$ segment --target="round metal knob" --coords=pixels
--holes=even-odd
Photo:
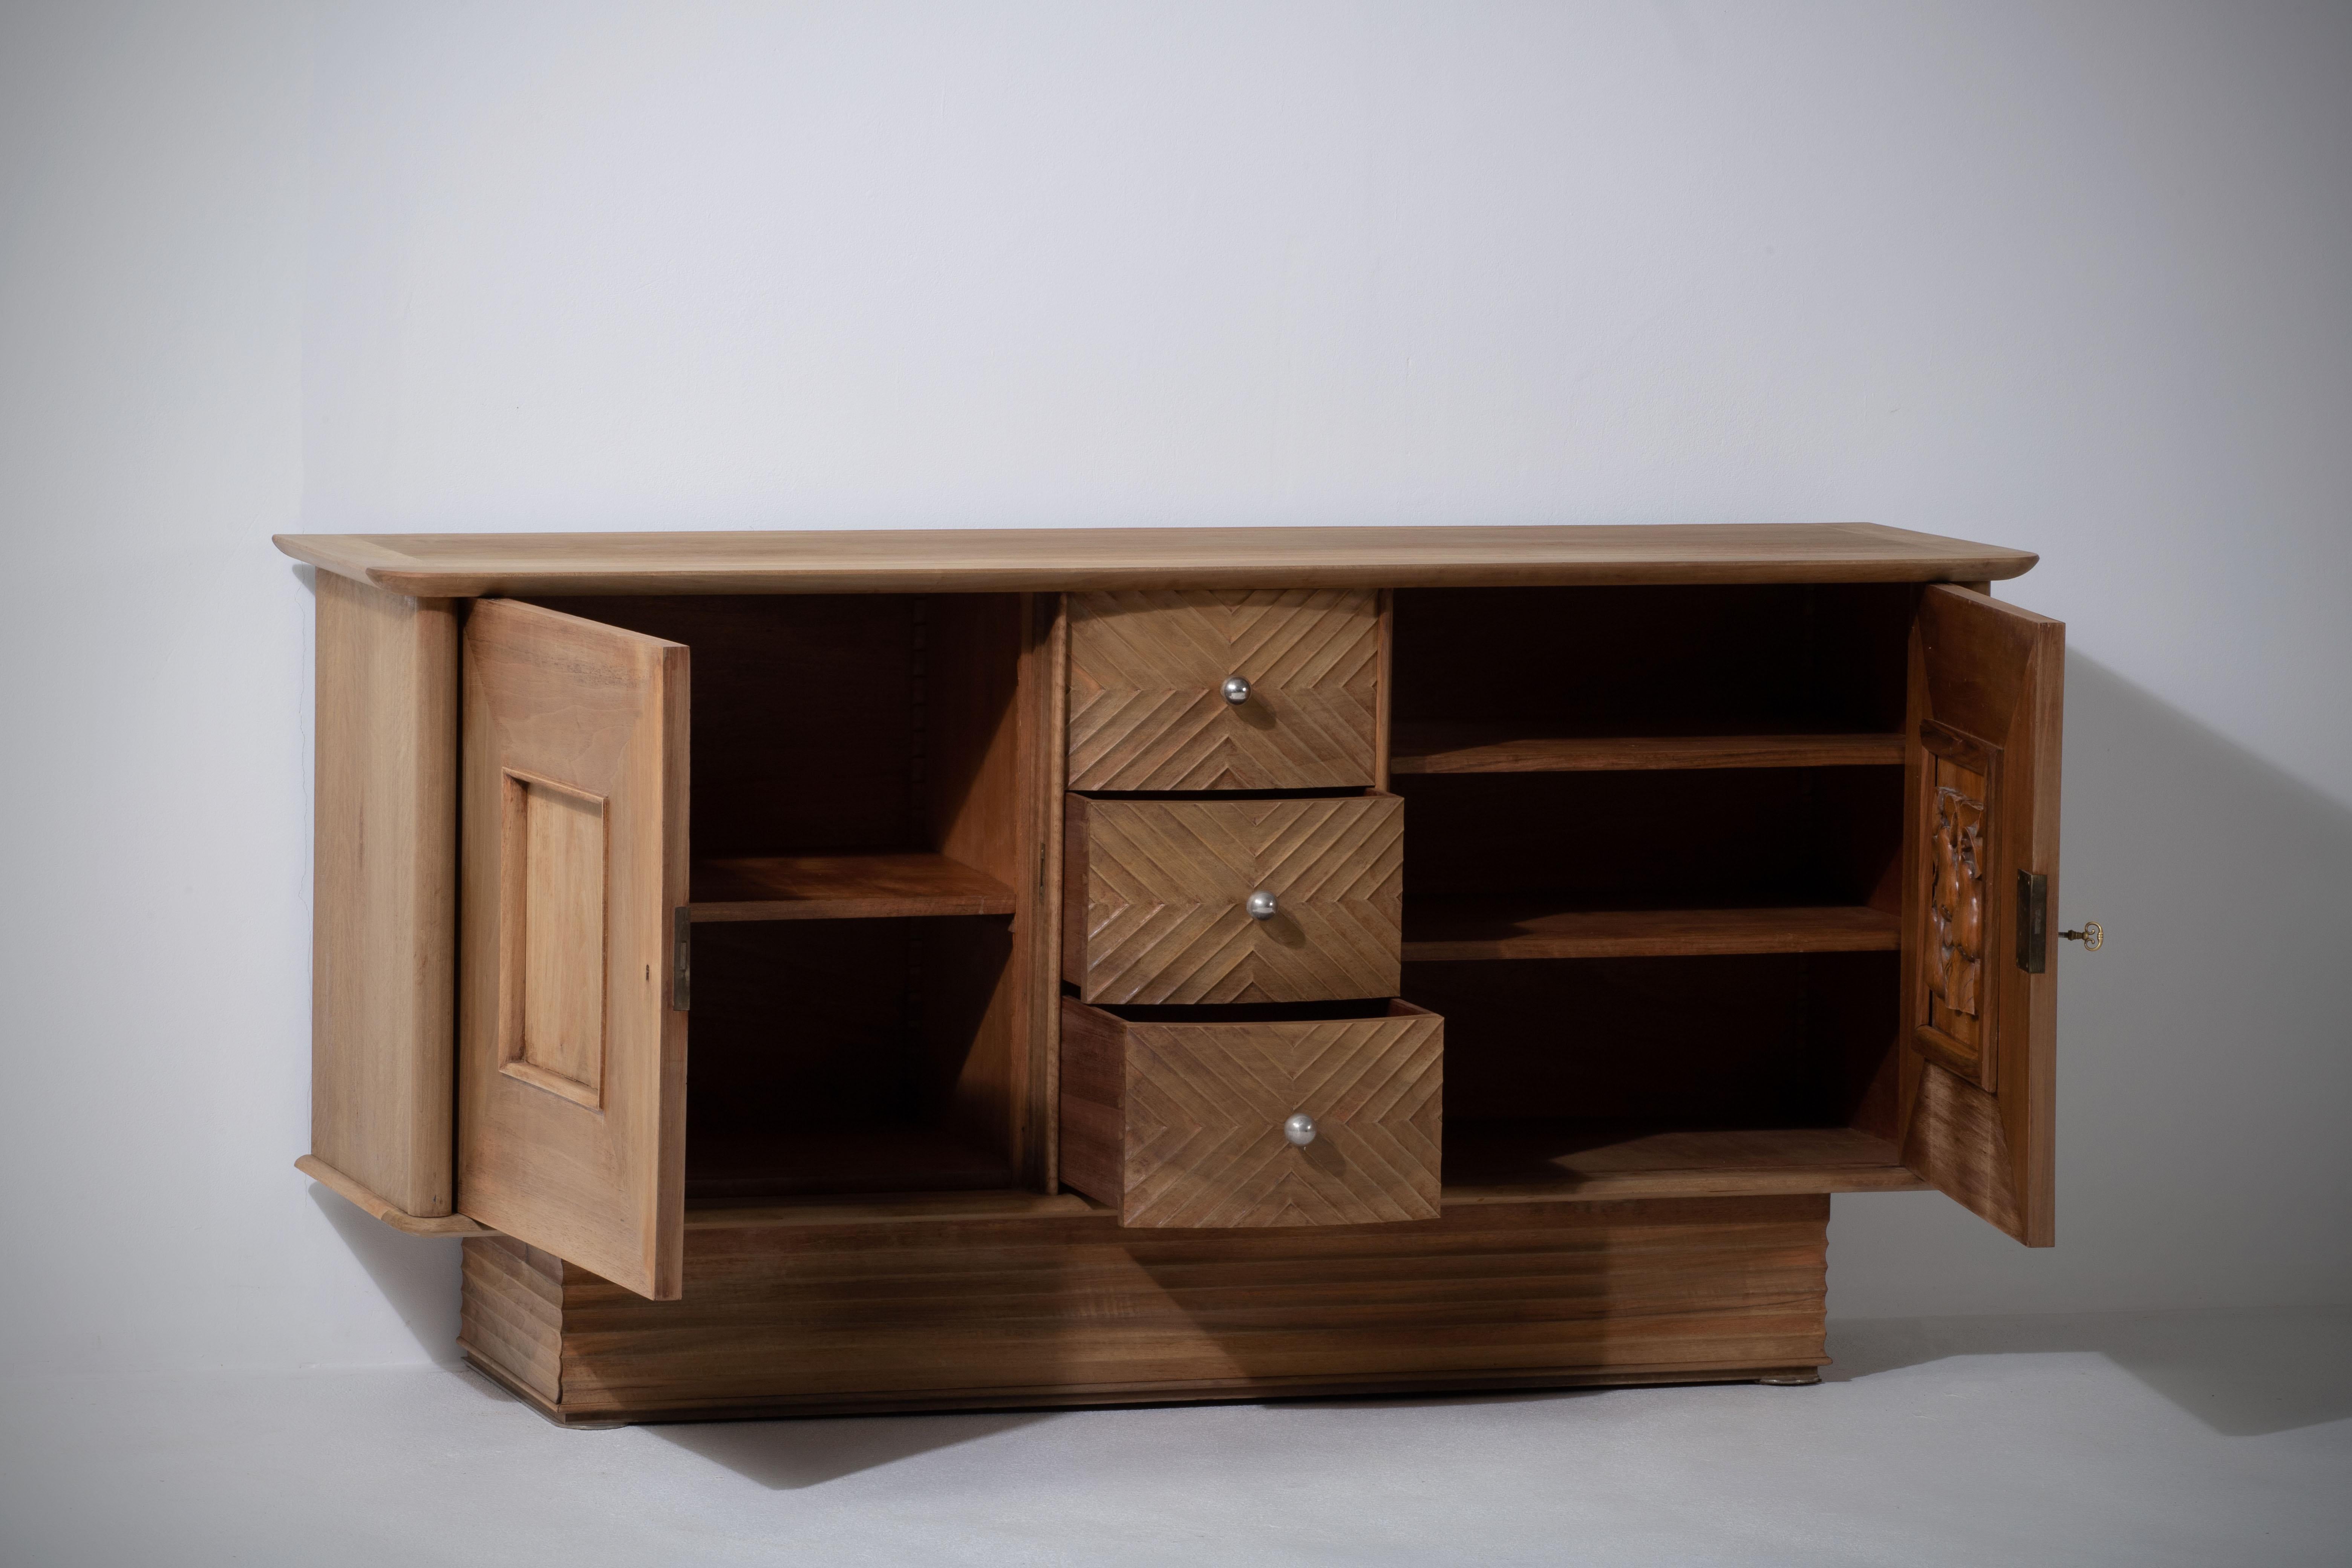
[[[1222,685],[1222,695],[1229,704],[1237,705],[1246,702],[1252,691],[1248,679],[1236,675],[1226,679]]]
[[[1275,895],[1265,890],[1258,890],[1250,894],[1245,901],[1245,910],[1254,920],[1264,921],[1273,918],[1278,911],[1277,900]]]
[[[1295,1146],[1303,1147],[1312,1143],[1317,1136],[1317,1129],[1313,1119],[1302,1110],[1288,1117],[1284,1125],[1284,1132],[1287,1141]]]

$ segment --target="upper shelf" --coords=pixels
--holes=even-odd
[[[1866,523],[1620,526],[1463,526],[1080,529],[488,534],[287,534],[275,539],[285,554],[394,593],[429,598],[523,595],[1048,591],[1292,586],[1503,586],[1874,582],[1979,582],[2016,577],[2035,564],[2034,553]]]
[[[1781,907],[1753,909],[1638,910],[1560,910],[1539,900],[1410,901],[1405,908],[1402,957],[1406,963],[1572,958],[1584,959],[1896,951],[1901,946],[1901,923],[1893,913],[1864,907]]]
[[[1012,914],[1016,908],[1013,891],[991,876],[938,853],[904,853],[751,858],[697,861],[691,869],[690,918],[695,922]]]
[[[1397,774],[1727,769],[1902,764],[1905,739],[1899,732],[1589,737],[1529,734],[1541,726],[1481,722],[1398,722],[1394,730],[1391,770]]]

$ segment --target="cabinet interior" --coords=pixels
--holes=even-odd
[[[1581,1184],[1654,1168],[1780,1170],[1891,1164],[1900,931],[1906,647],[1916,586],[1844,585],[1401,590],[1394,595],[1391,787],[1407,800],[1403,994],[1446,1018],[1445,1181],[1451,1186]]]
[[[724,1201],[805,1194],[1012,1187],[1022,1163],[1015,1138],[1024,964],[1011,933],[1025,840],[1018,728],[1025,610],[1021,595],[764,595],[538,599],[550,608],[685,644],[690,648],[690,826],[693,985],[688,1092],[687,1197]]]

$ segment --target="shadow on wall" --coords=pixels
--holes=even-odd
[[[312,1199],[419,1344],[436,1363],[448,1364],[458,1361],[460,1242],[455,1238],[411,1237],[394,1230],[315,1182],[308,1189]]]
[[[1855,1194],[1836,1199],[1831,1242],[1832,1316],[1844,1319],[2352,1303],[2352,1254],[2342,1218],[2352,1197],[2352,1140],[2343,1136],[2344,1106],[2352,1103],[2352,1009],[2343,1004],[2344,889],[2352,886],[2352,813],[2079,653],[2068,658],[2062,875],[2055,924],[2104,923],[2107,944],[2095,955],[2060,942],[2056,1247],[2025,1250],[1936,1194]]]
[[[2261,1311],[2128,1313],[1864,1321],[1831,1323],[1829,1346],[1836,1365],[1824,1370],[1825,1380],[1844,1383],[1952,1358],[1976,1355],[2098,1353],[2217,1432],[2229,1436],[2256,1436],[2352,1419],[2352,1308],[2300,1308]]]

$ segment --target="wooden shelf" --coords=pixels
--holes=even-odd
[[[1005,915],[1015,911],[1013,890],[984,873],[937,853],[891,853],[719,859],[696,862],[691,872],[690,915],[695,922]]]
[[[689,1132],[686,1194],[689,1200],[781,1198],[793,1196],[1003,1190],[1013,1186],[1014,1175],[1002,1150],[975,1135],[940,1125],[882,1123],[735,1131],[700,1130]]]
[[[1628,910],[1561,910],[1535,900],[1407,903],[1402,956],[1406,963],[1523,959],[1608,958],[1896,951],[1900,945],[1900,921],[1893,913],[1858,906]]]
[[[1464,722],[1399,722],[1391,744],[1391,773],[1396,774],[1731,769],[1902,764],[1905,740],[1900,733],[1803,733],[1748,735],[1568,736],[1543,734],[1540,723]]]
[[[1446,1206],[1570,1199],[1799,1194],[1917,1189],[1925,1184],[1903,1164],[1892,1142],[1852,1128],[1676,1131],[1562,1121],[1449,1121],[1444,1133],[1443,1202]]]
[[[1011,1189],[996,1191],[834,1194],[759,1200],[693,1200],[687,1206],[685,1223],[688,1232],[810,1226],[892,1226],[914,1223],[973,1224],[1017,1220],[1101,1217],[1116,1223],[1116,1211],[1076,1193],[1045,1194]]]

